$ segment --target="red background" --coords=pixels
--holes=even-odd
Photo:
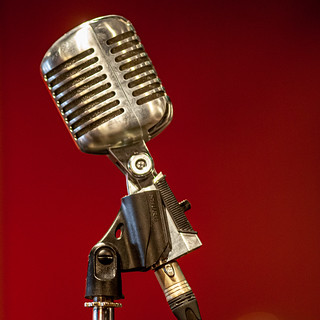
[[[133,23],[174,105],[174,121],[164,132],[148,144],[158,171],[164,172],[178,199],[188,198],[192,204],[189,219],[203,241],[203,247],[180,260],[180,264],[198,299],[203,319],[231,320],[250,311],[271,311],[286,320],[315,320],[320,318],[319,189],[320,185],[319,150],[320,1],[95,1],[6,1],[1,2],[1,54],[2,184],[2,314],[6,320],[91,319],[91,311],[83,308],[87,257],[91,248],[109,228],[120,206],[120,199],[125,193],[125,179],[106,157],[83,154],[76,149],[50,98],[40,77],[39,66],[43,56],[52,43],[76,25],[95,17],[110,14],[121,14]],[[152,272],[123,274],[124,307],[116,312],[117,319],[174,319]]]

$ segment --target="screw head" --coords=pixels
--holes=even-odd
[[[143,159],[138,159],[135,163],[136,168],[139,170],[141,170],[145,167],[146,167],[147,164],[145,160]]]
[[[136,176],[143,176],[149,174],[153,168],[153,163],[152,159],[148,154],[144,153],[140,153],[131,156],[128,162],[128,167],[131,172]]]
[[[113,255],[109,250],[105,249],[102,249],[98,252],[97,257],[98,261],[102,264],[105,265],[110,265],[113,261]]]

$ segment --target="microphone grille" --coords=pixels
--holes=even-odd
[[[94,55],[94,49],[90,48],[60,64],[43,76],[49,88],[64,119],[75,139],[79,138],[83,135],[124,112],[124,109],[119,107],[120,101],[115,98],[116,94],[111,88],[111,84],[107,79],[107,75],[102,72],[103,68],[98,62],[98,57]]]
[[[55,43],[48,51],[41,64],[41,70],[45,81],[60,112],[77,145],[82,151],[90,153],[107,153],[107,148],[127,145],[142,139],[147,141],[159,133],[170,123],[172,116],[172,105],[142,44],[133,27],[129,21],[119,16],[106,16],[89,21],[77,27],[66,34]]]
[[[135,101],[139,105],[146,103],[158,98],[166,95],[166,94],[147,54],[138,37],[134,31],[129,31],[108,40],[107,44],[111,46],[111,52],[114,56],[114,61],[119,64],[119,69],[122,73],[124,80],[128,80],[128,87],[132,89],[132,95],[139,98]],[[145,94],[150,92],[150,95],[145,96]],[[146,83],[148,83],[145,86],[141,86]],[[139,96],[144,95],[143,98]]]

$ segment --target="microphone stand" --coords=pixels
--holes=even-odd
[[[121,198],[121,207],[115,220],[105,235],[91,250],[89,257],[85,297],[94,301],[85,303],[85,307],[93,307],[93,320],[114,320],[114,308],[121,307],[121,304],[113,301],[122,298],[121,273],[125,272],[154,270],[157,278],[172,311],[178,320],[201,320],[197,301],[176,260],[182,256],[200,247],[201,243],[197,235],[190,224],[184,212],[191,208],[189,201],[185,200],[180,203],[175,198],[162,173],[157,174],[154,168],[153,160],[143,140],[132,145],[119,148],[110,148],[108,156],[126,176],[127,182],[128,196]]]

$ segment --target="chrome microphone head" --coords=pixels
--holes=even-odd
[[[123,17],[117,16],[105,16],[84,23],[67,33],[52,45],[44,57],[41,64],[41,72],[55,102],[71,134],[80,150],[87,153],[106,154],[109,148],[123,147],[140,140],[148,141],[159,133],[170,123],[172,116],[172,105],[151,62],[140,41],[131,23]]]

